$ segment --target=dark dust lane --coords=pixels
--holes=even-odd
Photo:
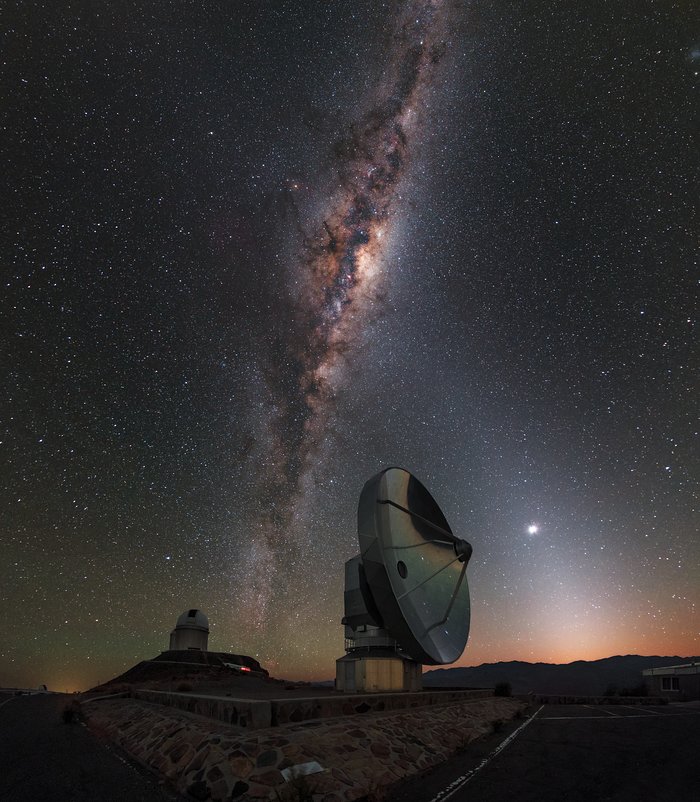
[[[15,802],[36,802],[44,799],[59,802],[172,802],[181,798],[160,787],[157,779],[127,762],[109,744],[98,741],[82,724],[63,724],[61,713],[72,696],[38,696],[0,698],[0,799]]]
[[[397,789],[392,798],[393,802],[498,802],[511,799],[538,802],[587,802],[607,800],[618,802],[668,802],[694,802],[700,798],[700,773],[697,768],[697,745],[700,739],[700,711],[689,707],[677,709],[673,706],[635,710],[616,706],[592,708],[546,705],[499,754],[489,759],[496,747],[524,722],[512,722],[507,729],[476,744],[429,775]],[[456,781],[478,768],[483,761],[488,761],[462,786]]]

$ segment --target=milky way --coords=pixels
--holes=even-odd
[[[418,135],[416,122],[421,119],[421,104],[446,48],[447,9],[441,1],[403,3],[395,14],[396,25],[380,83],[366,106],[370,109],[351,125],[348,135],[333,147],[338,190],[324,203],[321,222],[314,231],[302,226],[303,244],[294,273],[303,289],[292,296],[297,328],[295,335],[290,334],[283,365],[268,366],[273,375],[279,370],[295,375],[294,383],[267,384],[276,402],[267,433],[269,454],[260,483],[261,514],[250,547],[245,571],[251,582],[242,604],[244,619],[253,630],[264,624],[275,578],[282,562],[287,569],[298,545],[295,539],[299,507],[310,500],[321,445],[333,413],[335,396],[343,386],[345,369],[364,330],[390,268],[385,263],[384,244],[390,239],[393,207],[397,191],[410,166],[412,140]]]

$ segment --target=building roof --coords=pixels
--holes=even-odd
[[[176,629],[182,628],[203,630],[209,632],[208,618],[201,610],[195,609],[191,609],[182,613],[177,620]]]
[[[642,673],[644,676],[667,675],[677,675],[700,674],[700,662],[694,662],[673,666],[668,666],[644,669]]]

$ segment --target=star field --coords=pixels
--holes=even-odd
[[[388,464],[407,467],[429,488],[456,534],[471,541],[472,630],[461,664],[513,659],[563,662],[625,653],[692,655],[700,647],[696,302],[698,242],[700,13],[688,2],[601,3],[425,2],[73,2],[57,7],[38,1],[9,4],[2,13],[5,184],[0,405],[0,684],[86,688],[164,650],[178,614],[194,606],[207,612],[212,649],[250,654],[278,677],[327,679],[342,652],[343,563],[357,552],[356,505],[364,481]]]

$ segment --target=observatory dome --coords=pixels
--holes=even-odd
[[[188,609],[178,617],[175,629],[171,632],[169,649],[178,651],[185,650],[196,650],[207,651],[209,628],[207,616],[200,609]]]
[[[201,610],[195,609],[191,609],[182,613],[177,619],[176,628],[182,626],[204,628],[208,633],[209,629],[208,618]]]

